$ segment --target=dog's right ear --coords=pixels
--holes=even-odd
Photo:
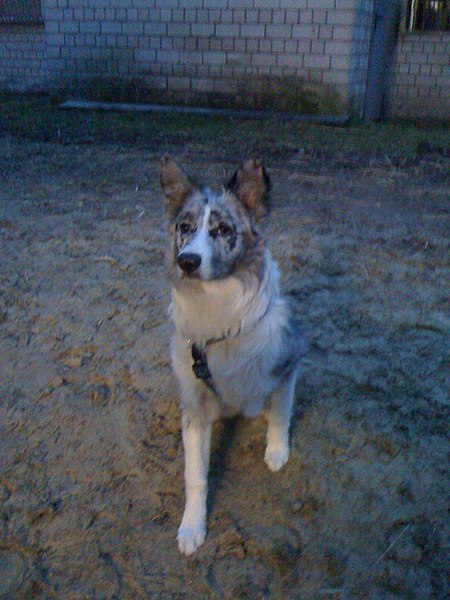
[[[187,198],[196,189],[195,185],[181,167],[173,160],[169,156],[164,156],[161,160],[161,170],[160,175],[161,187],[165,197],[165,203],[167,211],[171,219],[176,218]]]

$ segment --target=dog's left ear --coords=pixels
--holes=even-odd
[[[239,199],[248,211],[253,214],[257,220],[267,213],[269,208],[268,201],[268,193],[270,189],[270,179],[262,163],[262,160],[258,158],[251,158],[239,167],[229,182],[227,186]]]
[[[190,195],[198,188],[185,172],[174,160],[165,155],[161,160],[161,174],[160,172],[161,187],[165,196],[165,200],[166,208],[171,218],[175,218],[177,216],[189,195]]]

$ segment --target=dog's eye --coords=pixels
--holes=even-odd
[[[181,234],[187,234],[191,231],[191,227],[189,223],[183,223],[179,224],[178,228]]]
[[[230,226],[225,223],[220,223],[217,229],[217,234],[220,236],[226,236],[230,234],[232,230]]]

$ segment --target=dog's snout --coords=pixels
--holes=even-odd
[[[178,264],[181,269],[187,273],[192,273],[198,269],[201,263],[201,258],[198,254],[192,253],[181,253],[178,257]]]

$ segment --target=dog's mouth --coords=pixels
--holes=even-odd
[[[202,280],[201,274],[198,271],[191,273],[186,272],[180,269],[179,270],[179,275],[181,279],[196,280]]]

